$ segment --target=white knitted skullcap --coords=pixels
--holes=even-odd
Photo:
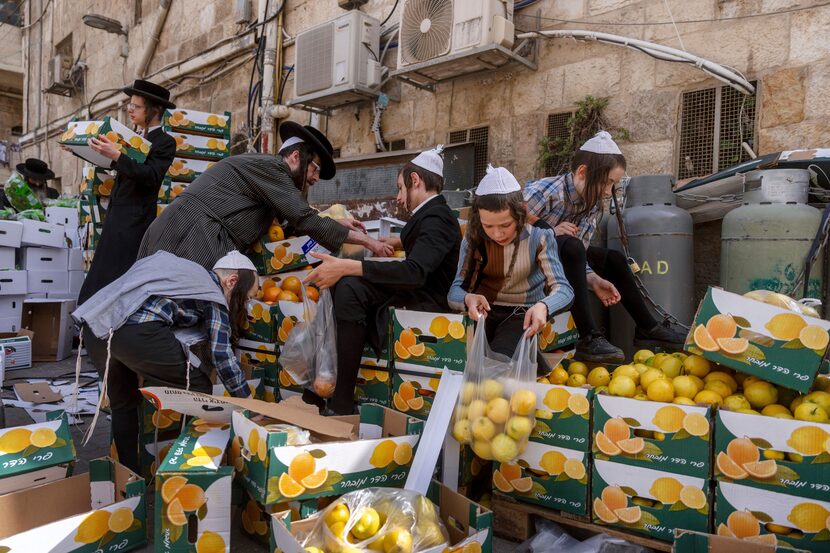
[[[441,155],[443,151],[444,147],[441,143],[436,148],[424,151],[419,154],[412,161],[413,164],[433,173],[443,177],[443,159]]]
[[[521,190],[520,184],[510,171],[502,167],[495,168],[488,164],[486,174],[477,187],[475,193],[478,196],[513,193]]]
[[[602,154],[622,154],[622,153],[618,146],[607,131],[598,131],[596,135],[587,141],[581,146],[580,150]]]
[[[228,253],[217,261],[212,270],[222,269],[233,270],[247,269],[256,272],[256,268],[251,260],[236,250],[233,250]]]

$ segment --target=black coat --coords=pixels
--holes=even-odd
[[[145,232],[156,217],[158,192],[165,175],[175,156],[176,146],[175,140],[158,127],[150,132],[147,138],[151,143],[151,148],[145,163],[139,163],[123,154],[110,167],[117,171],[116,181],[112,192],[100,243],[95,251],[92,264],[82,287],[78,303],[82,303],[102,288],[124,274],[136,260],[139,247]]]

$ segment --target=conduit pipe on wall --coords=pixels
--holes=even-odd
[[[141,78],[145,77],[147,69],[152,59],[160,39],[160,36],[165,24],[170,8],[172,4],[172,0],[160,0],[160,11],[155,22],[152,33],[136,72],[137,77]]]

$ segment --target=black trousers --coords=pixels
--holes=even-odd
[[[145,386],[158,385],[185,389],[187,382],[187,362],[182,345],[176,339],[170,327],[162,322],[149,322],[136,325],[126,325],[114,332],[111,343],[109,369],[107,379],[107,392],[111,409],[113,435],[120,462],[134,471],[139,471],[139,410],[144,398],[139,391],[139,376],[143,377]],[[105,371],[107,358],[107,340],[98,339],[85,325],[83,332],[84,344],[91,360],[102,379]],[[209,377],[199,369],[191,367],[190,390],[208,394],[212,392],[212,384]]]
[[[495,352],[511,357],[513,356],[517,347],[525,332],[523,325],[527,308],[510,306],[491,305],[491,309],[485,319],[485,331],[490,349]],[[548,374],[551,369],[541,354],[541,352],[537,352],[538,374]],[[549,314],[549,318],[553,318],[557,313]]]
[[[592,293],[586,281],[586,262],[601,277],[614,284],[621,296],[621,302],[638,327],[646,330],[651,329],[658,324],[645,302],[644,298],[636,285],[633,274],[624,255],[618,251],[591,246],[587,250],[579,239],[569,236],[557,236],[556,239],[560,257],[566,277],[574,290],[574,300],[571,310],[579,334],[584,337],[600,331],[590,311],[588,294]]]

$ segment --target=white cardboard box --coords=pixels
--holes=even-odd
[[[69,271],[84,271],[84,251],[78,248],[73,248],[68,250],[68,263],[67,267]]]
[[[70,299],[77,300],[86,275],[85,271],[68,271],[68,289],[65,291],[49,292],[45,294],[45,297],[52,299]],[[31,294],[26,299],[33,298]]]
[[[79,232],[80,222],[79,213],[77,208],[71,208],[51,206],[46,208],[45,211],[47,222],[57,225],[63,225],[65,236],[69,241],[72,248],[80,248],[80,230]]]
[[[0,270],[15,269],[15,248],[7,247],[0,247]]]
[[[28,271],[60,271],[67,270],[69,263],[69,249],[63,248],[37,247],[24,247],[22,250],[22,257],[21,261],[23,268]]]
[[[20,247],[23,230],[23,224],[18,221],[14,221],[0,220],[0,246],[7,247],[16,248]]]
[[[72,299],[28,299],[24,302],[23,327],[34,332],[32,348],[32,361],[60,361],[70,356],[73,336],[73,324],[71,316],[71,312],[75,309],[76,301]],[[69,275],[66,271],[63,275]]]
[[[5,359],[5,371],[11,370],[29,368],[32,364],[32,332],[25,330],[19,330],[15,332],[5,333],[0,333],[0,348],[4,349]]]
[[[21,328],[21,319],[14,317],[6,317],[2,316],[0,319],[0,333],[13,333],[19,331]]]
[[[38,221],[26,219],[22,221],[23,229],[21,244],[25,246],[44,246],[57,248],[61,248],[65,247],[65,234],[63,225],[55,225]]]
[[[6,296],[0,296],[0,318],[4,319],[11,318],[16,318],[18,321],[18,326],[22,316],[23,308],[23,304],[25,299],[25,295],[8,295]],[[4,332],[4,330],[0,330],[0,332]]]
[[[0,271],[0,296],[17,295],[26,295],[28,288],[27,270],[10,270],[8,271]]]
[[[69,291],[69,272],[65,269],[61,271],[28,271],[27,277],[28,287],[28,293],[33,294],[40,293],[67,294]]]

